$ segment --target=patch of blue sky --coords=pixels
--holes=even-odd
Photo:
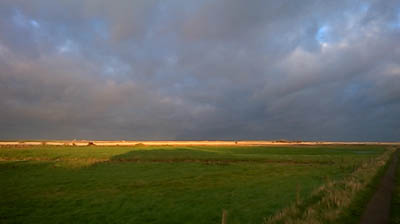
[[[394,25],[395,28],[400,29],[400,9],[398,9],[397,12],[397,16],[396,20],[393,25]]]
[[[397,13],[394,19],[388,23],[387,22],[387,27],[390,29],[396,30],[400,30],[400,7],[398,10],[397,8]]]
[[[392,22],[388,24],[389,29],[395,30],[399,30],[400,28],[400,21],[396,21],[398,22]]]
[[[321,44],[325,44],[329,42],[329,27],[328,25],[324,25],[320,27],[317,32],[315,36],[316,40]]]
[[[40,24],[35,20],[31,20],[29,21],[31,25],[35,28],[40,28]]]
[[[12,18],[13,21],[17,26],[24,27],[26,28],[30,26],[34,28],[39,28],[40,26],[39,22],[33,19],[30,19],[26,17],[26,16],[22,14],[20,10],[16,9],[14,10],[14,14]]]
[[[370,5],[367,3],[361,3],[360,10],[362,13],[367,13],[369,9]]]

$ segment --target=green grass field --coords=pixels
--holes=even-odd
[[[221,223],[222,210],[227,210],[227,223],[261,223],[278,212],[299,200],[307,201],[316,190],[328,182],[339,181],[348,177],[364,163],[381,156],[385,149],[377,146],[336,146],[282,147],[205,146],[187,147],[160,146],[112,147],[63,147],[38,146],[34,147],[0,147],[0,223]]]

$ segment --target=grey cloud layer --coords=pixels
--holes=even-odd
[[[392,0],[338,1],[307,0],[303,1],[186,1],[93,1],[5,0],[0,3],[0,128],[0,138],[59,138],[134,139],[272,139],[400,141],[400,2]]]

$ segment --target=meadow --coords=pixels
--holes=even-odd
[[[342,145],[273,147],[267,146],[138,146],[88,146],[84,147],[70,146],[29,146],[21,147],[9,146],[0,148],[0,223],[221,223],[222,213],[226,211],[226,223],[285,223],[298,219],[307,224],[310,220],[335,223],[341,220],[356,220],[364,202],[372,190],[368,187],[382,170],[393,152],[384,146],[350,146]]]

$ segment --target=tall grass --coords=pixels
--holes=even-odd
[[[271,217],[264,219],[264,224],[275,224],[279,223],[292,224],[292,223],[301,224],[337,223],[340,218],[345,214],[358,194],[366,189],[368,185],[385,165],[390,160],[391,156],[395,150],[390,147],[386,152],[379,156],[368,160],[353,168],[353,172],[348,176],[340,180],[333,181],[329,180],[323,185],[314,191],[309,198],[303,199],[305,200],[298,199],[292,204]]]
[[[396,185],[393,197],[392,199],[391,210],[390,224],[400,224],[400,166],[398,163],[396,172],[395,183]],[[400,148],[398,149],[399,151],[400,149]]]

